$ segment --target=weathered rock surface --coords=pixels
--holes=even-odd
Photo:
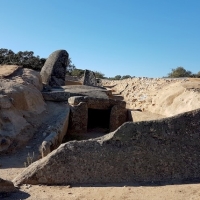
[[[49,133],[42,143],[40,149],[42,156],[43,157],[47,155],[52,151],[58,147],[62,142],[65,135],[66,135],[69,123],[70,108],[67,104],[63,109],[62,113],[60,113],[54,121],[52,126],[49,126],[48,130],[45,131],[45,133]]]
[[[14,187],[14,185],[11,181],[5,180],[0,178],[0,193],[9,192],[14,192],[18,190]]]
[[[70,93],[70,97],[75,96],[87,96],[95,98],[103,98],[107,99],[111,97],[112,97],[112,92],[102,87],[98,87],[82,85],[72,85],[68,86],[63,86],[61,87],[65,90],[63,91]]]
[[[20,66],[14,65],[2,65],[4,66],[0,66],[1,71],[0,72],[0,78],[4,78],[8,77],[13,74],[19,69],[20,69]]]
[[[83,85],[93,86],[97,86],[97,83],[95,73],[89,70],[85,70],[83,80]]]
[[[10,70],[13,69],[13,65],[9,68],[10,67],[5,65],[0,67],[1,73],[5,72],[6,76],[2,76],[0,79],[0,152],[5,151],[13,144],[14,140],[17,147],[17,143],[32,136],[28,134],[24,137],[23,132],[27,129],[33,126],[27,122],[26,118],[31,114],[39,114],[45,110],[45,103],[42,96],[40,91],[42,87],[41,79],[39,73],[29,69],[24,69],[14,65],[14,70]],[[8,77],[8,69],[10,69]],[[22,137],[18,136],[22,133]]]
[[[96,87],[80,85],[69,85],[71,86],[66,86],[55,88],[49,88],[45,90],[42,91],[43,98],[47,101],[67,101],[70,97],[79,96],[86,96],[96,98],[100,98],[107,99],[112,96],[112,93],[104,88],[100,87]]]
[[[157,121],[139,122],[138,123],[128,122],[124,124],[114,132],[108,134],[99,138],[81,141],[73,141],[63,144],[56,150],[55,150],[46,157],[34,163],[24,170],[19,176],[15,178],[14,183],[18,185],[23,183],[36,184],[63,184],[90,183],[133,182],[172,181],[200,180],[200,144],[199,140],[200,134],[199,130],[200,124],[200,110],[196,110],[169,118]]]
[[[58,50],[54,52],[49,56],[41,70],[40,74],[42,78],[42,81],[44,84],[52,86],[52,87],[57,86],[65,85],[65,80],[66,68],[68,63],[68,59],[69,55],[68,55],[67,51],[63,50]]]
[[[81,133],[85,133],[87,132],[88,118],[88,108],[87,103],[83,102],[80,102],[78,105],[70,106],[70,114],[69,127],[68,134],[72,134],[73,133],[77,134]]]
[[[68,92],[63,91],[65,90],[61,90],[57,89],[59,90],[53,90],[46,92],[42,92],[42,93],[44,100],[49,101],[58,101],[56,102],[63,101],[67,101],[70,96],[70,93]]]

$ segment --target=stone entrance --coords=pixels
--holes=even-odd
[[[115,130],[125,122],[127,117],[126,103],[123,101],[116,100],[107,98],[108,99],[102,98],[96,98],[85,96],[75,96],[69,98],[68,101],[70,105],[70,119],[68,133],[71,134],[78,134],[87,133],[88,129],[99,128],[107,129],[107,132]]]
[[[110,116],[111,110],[109,109],[104,110],[96,109],[90,109],[89,107],[88,112],[88,120],[87,129],[101,128],[109,130],[110,124]]]

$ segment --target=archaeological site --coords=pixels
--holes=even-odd
[[[57,50],[49,56],[40,72],[14,65],[0,65],[0,192],[16,192],[21,185],[68,185],[120,183],[147,184],[152,183],[165,184],[200,182],[200,80],[196,78],[154,78],[138,77],[121,80],[96,79],[94,72],[86,69],[82,78],[74,77],[66,75],[66,71],[69,55],[66,50]]]

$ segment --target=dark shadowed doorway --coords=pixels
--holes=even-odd
[[[88,129],[101,128],[105,129],[109,129],[110,121],[110,111],[112,110],[108,109],[106,110],[94,109],[88,109]]]

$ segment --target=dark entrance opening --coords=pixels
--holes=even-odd
[[[110,119],[110,111],[112,110],[108,109],[106,110],[92,109],[88,109],[88,129],[100,128],[109,129]]]

